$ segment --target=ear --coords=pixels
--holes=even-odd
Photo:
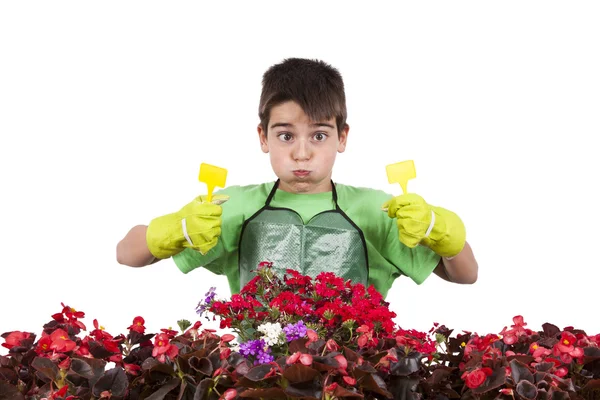
[[[257,128],[260,143],[261,149],[264,153],[268,153],[269,149],[267,139],[267,133],[263,131],[262,125],[260,123]]]
[[[344,128],[339,132],[338,139],[338,153],[342,153],[345,151],[349,129],[350,128],[348,124],[345,124]]]

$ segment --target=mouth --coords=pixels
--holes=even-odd
[[[305,177],[309,175],[310,173],[310,171],[304,170],[294,170],[293,173],[296,177]]]

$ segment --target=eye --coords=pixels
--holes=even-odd
[[[283,132],[279,134],[278,135],[279,140],[286,142],[291,141],[293,137],[290,133],[284,132]]]
[[[314,139],[319,142],[325,141],[328,135],[322,132],[318,132],[314,135]]]

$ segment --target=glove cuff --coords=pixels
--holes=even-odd
[[[458,215],[444,208],[431,206],[432,212],[432,220],[428,232],[430,233],[423,239],[423,243],[441,256],[446,257],[453,257],[459,254],[465,246],[466,240],[466,232],[464,224]]]
[[[146,234],[146,241],[148,249],[156,258],[165,259],[170,257],[184,250],[183,242],[187,239],[182,234],[182,227],[181,218],[175,213],[158,217],[152,220],[148,226]]]

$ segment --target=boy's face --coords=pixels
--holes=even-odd
[[[269,153],[272,167],[280,182],[279,188],[285,191],[295,193],[317,193],[330,191],[332,170],[337,153],[345,150],[349,127],[347,126],[338,134],[335,118],[324,121],[311,121],[298,104],[292,101],[288,101],[271,108],[267,133],[259,124],[258,131],[261,147],[264,153]]]

